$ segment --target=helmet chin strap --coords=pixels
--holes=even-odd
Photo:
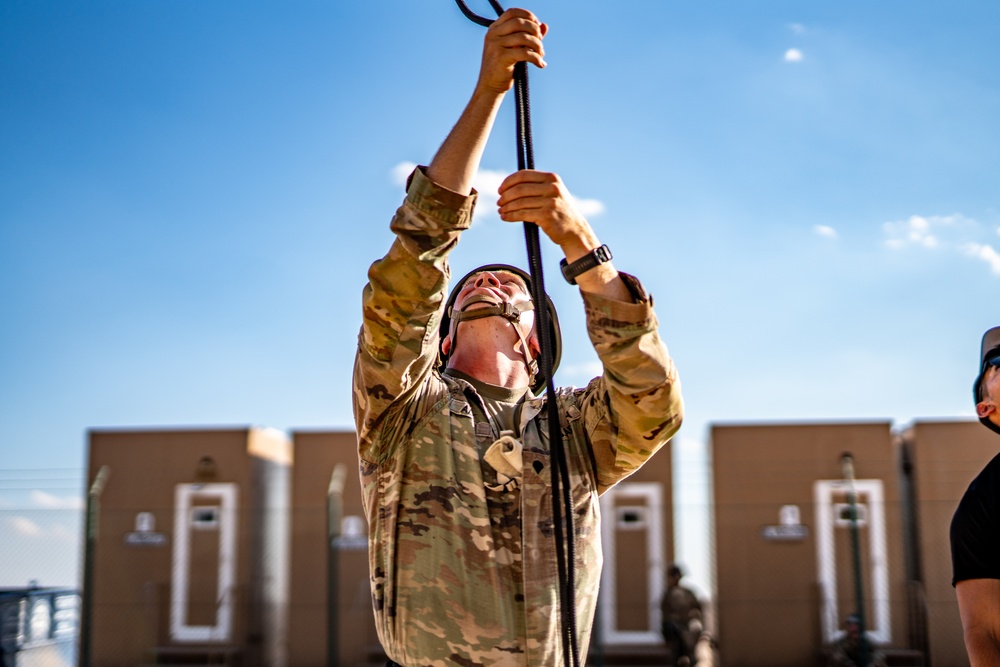
[[[452,320],[452,349],[454,349],[457,340],[458,324],[463,321],[468,321],[496,316],[501,317],[510,322],[521,343],[521,351],[529,377],[529,386],[538,370],[538,363],[531,355],[526,338],[518,325],[520,317],[523,313],[534,309],[533,303],[529,301],[516,305],[508,302],[498,303],[484,295],[471,297],[466,303],[462,311],[456,312],[452,309],[449,315]],[[468,307],[478,303],[485,303],[490,304],[485,307],[471,309]]]

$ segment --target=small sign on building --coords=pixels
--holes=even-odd
[[[761,538],[770,541],[803,541],[809,536],[809,528],[801,523],[799,507],[795,505],[783,505],[779,511],[779,525],[764,525],[761,530]]]
[[[132,546],[164,546],[167,542],[166,534],[155,531],[155,516],[150,512],[139,512],[136,517],[135,527],[135,531],[126,533],[124,539],[125,544]]]

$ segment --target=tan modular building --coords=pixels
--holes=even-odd
[[[83,599],[93,621],[82,629],[91,643],[89,664],[101,667],[180,663],[287,666],[288,545],[288,494],[292,459],[290,442],[283,433],[270,429],[244,429],[145,431],[107,430],[91,431],[88,479],[92,485],[102,468],[109,473],[99,498],[97,537],[85,569],[92,573],[91,600]]]
[[[966,488],[979,472],[1000,450],[1000,437],[976,421],[917,421],[900,436],[912,466],[915,504],[916,550],[926,613],[926,632],[931,664],[935,667],[955,667],[968,665],[955,593],[951,583],[952,575],[949,536],[951,518]]]
[[[93,572],[91,654],[94,667],[175,663],[323,667],[331,664],[369,666],[384,664],[374,626],[368,580],[366,523],[362,508],[354,431],[295,432],[290,439],[276,430],[248,428],[189,430],[95,430],[90,433],[89,481],[104,467],[111,471],[100,497],[99,528],[93,556],[85,567]],[[659,601],[673,549],[671,459],[668,445],[635,474],[602,496],[605,574],[601,589],[598,636],[610,665],[616,653],[661,656]]]
[[[968,485],[1000,449],[1000,439],[975,420],[918,421],[895,435],[887,422],[863,423],[742,425],[714,426],[712,432],[717,607],[722,666],[729,667],[823,664],[820,648],[838,636],[843,616],[856,610],[850,514],[845,512],[847,486],[839,463],[843,451],[853,454],[858,500],[858,534],[866,625],[875,644],[896,664],[920,664],[935,667],[965,667],[968,663],[952,577],[949,537],[951,518]]]
[[[296,463],[292,482],[291,598],[289,630],[290,664],[295,667],[326,667],[329,655],[335,657],[341,665],[384,664],[374,624],[369,583],[367,553],[367,527],[362,506],[356,440],[354,431],[294,432],[293,439]],[[334,500],[338,489],[341,495],[340,519],[332,529],[338,535],[331,550],[329,521],[337,512],[328,512],[329,500]],[[328,605],[331,594],[338,600],[335,608]],[[336,589],[330,587],[330,577],[336,577]],[[336,487],[341,479],[344,486],[331,490],[331,480]]]
[[[898,469],[898,457],[888,422],[849,424],[756,425],[715,426],[711,429],[715,522],[716,602],[721,664],[728,667],[821,665],[821,649],[840,636],[845,615],[857,611],[850,487],[843,477],[842,454],[851,452],[855,474],[858,556],[862,576],[865,624],[874,643],[886,648],[910,649],[907,576],[904,558],[903,516]]]

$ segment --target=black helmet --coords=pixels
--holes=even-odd
[[[494,272],[501,271],[508,272],[518,276],[523,280],[529,291],[529,297],[532,291],[532,283],[530,275],[520,268],[505,264],[488,264],[472,270],[455,283],[446,303],[444,312],[439,327],[439,345],[450,332],[452,318],[452,308],[459,292],[469,279],[476,274],[486,271]],[[555,307],[550,297],[546,293],[545,298],[554,348],[552,352],[552,372],[555,373],[561,358],[561,332]],[[539,373],[533,373],[532,391],[537,395],[546,387],[546,379]],[[495,312],[491,314],[505,317],[510,320],[516,320],[520,313],[511,311],[509,312]],[[446,367],[448,356],[440,349],[441,367]]]

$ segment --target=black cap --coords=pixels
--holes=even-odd
[[[979,373],[974,382],[973,388],[974,402],[977,405],[982,399],[982,381],[986,371],[987,365],[992,361],[1000,358],[1000,326],[989,329],[985,333],[982,339],[979,368]],[[980,418],[981,423],[1000,435],[1000,427],[987,418]]]

